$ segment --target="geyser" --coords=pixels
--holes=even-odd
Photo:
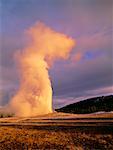
[[[48,27],[44,24],[39,22],[27,30],[27,34],[30,38],[30,42],[28,42],[23,50],[17,54],[17,60],[19,65],[20,71],[20,85],[19,89],[16,94],[11,100],[9,106],[12,111],[17,115],[15,116],[33,116],[43,114],[51,113],[52,111],[52,91],[51,84],[48,73],[48,70],[55,59],[62,58],[64,59],[68,57],[69,54],[75,43],[73,39],[63,34],[57,32]]]

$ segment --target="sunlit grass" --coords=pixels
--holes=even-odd
[[[56,129],[52,130],[48,130],[42,129],[44,130],[30,129],[22,128],[4,127],[0,127],[0,147],[3,149],[27,149],[55,149],[59,150],[64,149],[77,149],[82,150],[86,148],[87,149],[104,149],[111,150],[113,147],[113,134],[102,134],[94,132],[92,133],[88,132],[90,133],[83,132],[85,131],[81,129],[79,130],[75,129],[71,130],[71,129],[64,130]]]

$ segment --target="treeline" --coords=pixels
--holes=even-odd
[[[0,113],[0,118],[14,117],[13,116],[15,115],[12,113]]]
[[[109,95],[111,96],[105,96],[92,98],[85,100],[75,103],[71,104],[61,108],[55,110],[58,112],[72,113],[77,114],[84,114],[97,112],[102,111],[107,111],[105,112],[113,111],[113,95]]]

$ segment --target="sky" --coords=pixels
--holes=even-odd
[[[63,33],[71,37],[76,40],[76,44],[67,60],[57,60],[49,71],[50,77],[52,82],[53,90],[53,107],[56,108],[85,99],[86,98],[105,95],[113,94],[113,58],[113,45],[112,41],[113,39],[112,35],[113,29],[113,1],[111,0],[0,0],[0,105],[5,105],[11,98],[16,92],[19,86],[18,68],[15,62],[14,56],[15,52],[23,48],[25,43],[25,38],[24,31],[34,24],[38,21],[42,22],[53,29],[58,32]]]

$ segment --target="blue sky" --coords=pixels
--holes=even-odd
[[[52,68],[49,71],[52,81],[54,92],[53,99],[54,107],[60,107],[67,104],[81,100],[85,98],[100,95],[105,95],[113,93],[112,66],[112,50],[113,52],[112,43],[112,38],[113,24],[112,26],[113,5],[112,0],[48,0],[0,0],[0,36],[0,41],[1,45],[0,52],[0,75],[1,73],[0,82],[0,105],[7,103],[11,97],[16,91],[18,89],[19,81],[18,73],[18,69],[15,63],[14,56],[15,52],[22,48],[25,44],[25,40],[24,31],[38,21],[41,21],[52,28],[57,31],[68,35],[75,39],[77,43],[70,56],[68,60],[62,60],[56,61]]]

